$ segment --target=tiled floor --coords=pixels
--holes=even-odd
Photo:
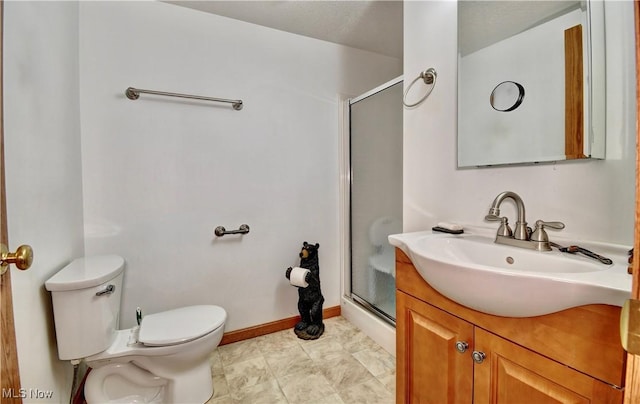
[[[232,403],[269,404],[273,403],[382,404],[391,404],[395,402],[395,358],[341,316],[324,320],[325,332],[318,340],[306,341],[297,338],[291,329],[219,347],[211,356],[211,362],[214,384],[214,395],[208,403],[223,404]]]

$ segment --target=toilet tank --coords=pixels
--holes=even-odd
[[[63,360],[80,359],[104,351],[112,344],[118,328],[124,266],[124,259],[116,255],[106,255],[78,258],[67,265],[45,282],[46,289],[51,292],[59,358]]]

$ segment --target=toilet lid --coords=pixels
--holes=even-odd
[[[153,314],[144,316],[140,325],[139,336],[138,340],[145,345],[150,346],[162,346],[179,344],[196,339],[211,332],[224,324],[226,317],[226,313],[224,309],[220,307],[211,305],[200,305],[198,306],[190,306]]]

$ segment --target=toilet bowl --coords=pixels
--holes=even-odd
[[[165,388],[167,384],[167,380],[161,378],[130,363],[113,363],[97,368],[93,368],[89,374],[85,383],[85,401],[90,402],[133,403],[161,403],[165,402]]]
[[[124,260],[117,256],[84,257],[74,261],[56,274],[45,283],[46,288],[52,293],[59,359],[73,361],[84,360],[91,369],[85,384],[85,397],[88,403],[204,403],[213,395],[213,387],[209,356],[222,339],[226,317],[226,311],[219,306],[209,305],[189,306],[144,316],[139,326],[123,330],[117,330],[124,265]]]
[[[223,309],[217,306],[190,306],[145,316],[140,326],[125,330],[119,330],[112,345],[104,351],[86,358],[87,365],[93,369],[87,378],[85,385],[85,395],[88,403],[121,402],[122,398],[131,395],[118,384],[114,384],[113,379],[124,378],[140,386],[157,388],[158,392],[151,395],[161,397],[161,402],[198,403],[206,402],[213,393],[213,387],[209,359],[209,355],[218,345],[222,338],[226,314]],[[142,401],[138,397],[136,402],[157,402],[152,400]],[[141,397],[149,397],[148,392]],[[127,364],[129,366],[113,366]],[[148,372],[146,376],[141,370]]]

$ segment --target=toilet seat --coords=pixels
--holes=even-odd
[[[219,327],[225,322],[226,316],[226,312],[221,307],[209,305],[201,305],[197,306],[189,306],[144,316],[141,323],[139,331],[138,341],[146,346],[153,347],[166,346],[180,344],[196,339],[211,332]]]
[[[93,367],[104,361],[111,361],[133,356],[163,356],[176,354],[193,344],[198,344],[200,340],[214,333],[222,333],[227,316],[226,312],[221,306],[190,306],[175,310],[179,313],[186,309],[186,313],[195,314],[186,318],[192,319],[184,325],[185,330],[179,330],[183,325],[176,320],[174,310],[152,314],[144,316],[142,322],[147,330],[145,334],[140,333],[141,326],[116,331],[114,339],[110,346],[105,350],[84,359]],[[140,339],[140,335],[149,337],[143,343]],[[172,339],[170,334],[162,334],[176,331]],[[150,345],[154,343],[158,344],[164,341],[165,345]]]

